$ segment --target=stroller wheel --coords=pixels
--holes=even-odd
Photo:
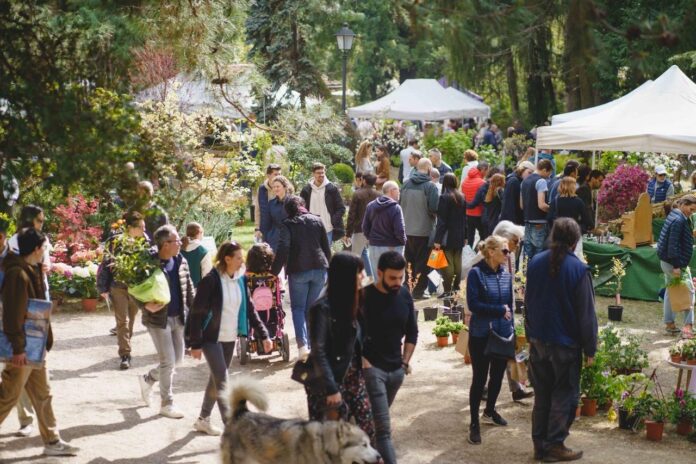
[[[283,361],[288,362],[290,359],[290,349],[289,336],[286,334],[284,334],[282,339],[281,352],[282,357]]]
[[[248,347],[248,341],[247,337],[239,337],[238,349],[238,353],[240,360],[240,364],[243,365],[247,364],[249,358]]]

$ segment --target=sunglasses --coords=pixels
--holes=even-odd
[[[508,256],[510,252],[510,250],[508,249],[502,249],[501,251],[504,256]]]

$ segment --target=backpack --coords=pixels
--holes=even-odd
[[[254,307],[257,311],[268,311],[275,306],[275,299],[272,290],[268,287],[264,281],[258,280],[258,285],[252,292],[251,296]]]

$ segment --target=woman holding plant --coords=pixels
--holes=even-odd
[[[696,211],[696,195],[688,194],[675,201],[673,207],[664,224],[660,234],[657,246],[657,252],[667,287],[664,299],[664,316],[665,330],[669,333],[678,333],[679,331],[675,324],[674,310],[685,310],[684,321],[682,332],[682,338],[693,339],[694,297],[694,287],[691,277],[689,265],[693,252],[694,237],[691,217]],[[670,288],[679,286],[687,286],[690,296],[690,301],[687,308],[672,308],[672,303],[670,299]]]
[[[504,268],[510,251],[507,240],[498,236],[491,236],[484,241],[480,247],[484,258],[470,270],[467,280],[467,304],[472,314],[469,327],[469,351],[472,359],[473,377],[470,393],[470,406],[471,422],[468,441],[472,444],[481,444],[479,417],[479,409],[484,388],[490,372],[490,380],[488,384],[488,394],[483,415],[483,422],[504,427],[507,423],[495,410],[496,401],[500,391],[504,374],[508,360],[488,356],[485,352],[490,330],[502,337],[510,337],[514,331],[514,324],[512,310],[510,306],[513,297],[512,290],[512,275]]]

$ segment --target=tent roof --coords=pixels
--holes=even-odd
[[[556,125],[576,119],[584,117],[601,112],[616,105],[624,102],[628,99],[637,95],[646,90],[651,86],[653,82],[652,80],[648,80],[627,94],[615,100],[596,106],[576,111],[553,115],[551,121],[552,125]]]
[[[473,117],[486,118],[490,117],[490,107],[484,103],[459,90],[452,87],[446,88],[445,92],[457,105],[461,105],[464,115],[462,118]]]
[[[371,118],[417,120],[431,120],[458,119],[477,116],[471,113],[472,104],[460,97],[454,98],[452,93],[447,93],[435,79],[407,79],[399,87],[388,94],[374,101],[357,107],[349,108],[347,112],[350,117],[357,118]],[[470,98],[459,91],[463,97]]]
[[[643,151],[673,153],[696,153],[696,85],[674,64],[650,85],[643,90],[603,110],[554,126],[539,127],[537,131],[537,148],[591,150]]]

